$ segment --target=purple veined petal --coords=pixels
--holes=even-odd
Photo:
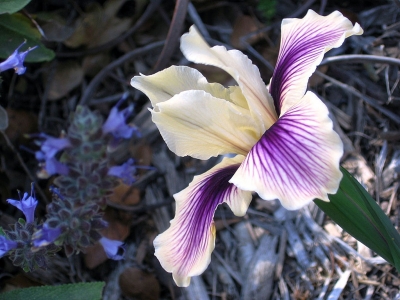
[[[308,79],[315,70],[318,64],[322,61],[324,53],[332,48],[338,47],[342,45],[344,39],[352,35],[359,35],[363,33],[362,29],[357,23],[353,26],[351,22],[340,13],[336,11],[327,16],[321,16],[310,9],[303,19],[285,19],[282,21],[281,40],[281,44],[277,62],[270,85],[269,90],[274,100],[275,108],[278,116],[301,99],[304,95],[306,91]],[[286,108],[282,108],[283,104]]]
[[[176,212],[175,217],[171,222],[170,227],[163,233],[156,237],[154,241],[155,251],[155,255],[159,260],[163,268],[167,271],[173,273],[173,278],[178,286],[188,286],[190,282],[190,277],[200,275],[207,267],[211,259],[211,253],[215,246],[215,236],[216,234],[213,219],[215,211],[218,205],[226,202],[237,215],[243,215],[246,211],[251,200],[251,192],[242,191],[228,182],[231,177],[236,171],[243,159],[243,156],[238,156],[232,159],[227,158],[207,172],[201,175],[195,177],[188,187],[182,191],[174,195],[176,202]]]
[[[260,197],[266,200],[279,199],[284,207],[292,210],[300,208],[316,198],[329,201],[327,194],[336,193],[342,176],[338,166],[343,152],[343,145],[338,135],[332,130],[332,123],[328,115],[328,109],[316,95],[311,92],[307,92],[302,101],[289,110],[267,131],[252,149],[238,170],[230,181],[241,189],[256,191]]]
[[[7,202],[12,205],[16,207],[24,213],[26,220],[27,223],[31,223],[34,222],[34,213],[38,202],[34,196],[33,197],[33,192],[29,197],[28,193],[24,193],[23,199],[19,201],[20,200],[7,199]]]
[[[102,237],[99,241],[100,243],[103,247],[105,251],[108,258],[115,260],[120,260],[124,258],[125,249],[124,244],[123,242],[116,240],[112,240],[105,237]]]
[[[18,245],[17,242],[10,240],[5,236],[0,235],[0,257],[4,256],[7,252],[16,248],[17,248]]]
[[[277,119],[275,110],[273,100],[267,89],[265,84],[262,79],[259,70],[251,61],[248,57],[238,50],[228,50],[222,46],[217,46],[210,48],[197,30],[195,26],[191,26],[189,33],[184,34],[181,38],[181,50],[187,59],[196,63],[210,65],[223,69],[235,79],[247,101],[249,107],[254,119],[265,126],[264,131],[270,127]]]

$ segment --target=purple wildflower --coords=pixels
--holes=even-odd
[[[16,73],[19,75],[25,74],[24,73],[26,69],[27,68],[23,66],[23,63],[26,56],[30,51],[34,50],[37,46],[30,48],[24,52],[19,53],[18,50],[27,42],[23,42],[4,62],[0,63],[0,72],[2,72],[6,70],[14,68]]]
[[[36,159],[40,161],[45,161],[45,167],[46,171],[49,175],[58,174],[62,174],[64,175],[68,173],[68,169],[67,166],[57,161],[55,157],[58,151],[62,150],[66,148],[71,147],[71,144],[68,138],[56,138],[49,136],[45,134],[40,134],[39,137],[46,139],[43,141],[37,141],[36,143],[40,146],[40,150],[35,152]]]
[[[32,191],[30,196],[28,196],[28,193],[24,193],[23,199],[20,202],[19,200],[7,199],[7,202],[21,210],[24,214],[26,218],[26,222],[31,224],[34,220],[34,212],[38,202],[33,195]]]
[[[107,174],[108,175],[117,177],[122,179],[125,184],[131,185],[135,180],[134,174],[136,173],[136,166],[132,163],[134,163],[134,159],[129,159],[129,160],[120,166],[114,166],[110,168]]]
[[[57,228],[50,228],[46,222],[41,229],[34,234],[33,239],[33,243],[34,247],[41,247],[46,246],[54,242],[61,234],[62,233],[60,228],[56,227]]]
[[[4,256],[7,252],[13,249],[17,248],[17,242],[7,239],[8,238],[4,236],[0,236],[0,257]]]
[[[125,249],[124,244],[123,242],[115,240],[112,240],[105,237],[102,237],[99,241],[103,247],[105,251],[108,258],[115,260],[120,260],[124,258]]]
[[[133,105],[130,105],[126,108],[120,111],[118,109],[121,103],[126,99],[127,95],[124,95],[118,103],[112,108],[108,117],[102,127],[104,134],[111,133],[116,139],[120,138],[129,139],[132,135],[137,129],[127,124],[126,123],[127,118],[132,114],[133,110]]]
[[[125,184],[130,185],[134,183],[136,179],[134,175],[136,173],[137,169],[145,169],[152,170],[155,168],[148,166],[140,166],[134,165],[134,159],[131,158],[126,162],[120,166],[114,166],[110,168],[107,174],[108,175],[117,177],[122,179],[122,180]]]

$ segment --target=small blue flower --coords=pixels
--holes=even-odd
[[[30,51],[34,50],[37,46],[30,48],[24,52],[19,53],[18,50],[27,42],[23,42],[13,53],[13,54],[8,57],[4,62],[0,63],[0,72],[2,72],[6,70],[14,68],[16,73],[19,75],[25,74],[24,73],[27,68],[23,66],[23,63],[26,56]]]
[[[0,238],[0,257],[4,256],[7,252],[13,249],[17,248],[17,242],[7,239],[7,237],[1,235]]]
[[[28,193],[24,193],[23,199],[20,202],[19,200],[7,199],[7,202],[12,205],[16,207],[22,211],[24,213],[26,220],[27,223],[31,223],[34,222],[34,215],[35,209],[38,203],[38,202],[33,195],[33,189],[30,196],[28,196]]]
[[[36,159],[40,161],[45,161],[45,168],[48,175],[59,174],[63,175],[68,174],[68,167],[56,160],[55,155],[60,151],[66,148],[71,147],[71,144],[68,138],[56,138],[49,136],[45,134],[40,134],[39,137],[44,139],[44,141],[35,141],[40,146],[40,150],[35,152]]]
[[[33,237],[33,243],[34,247],[43,247],[48,245],[52,243],[60,236],[62,232],[60,228],[56,227],[57,228],[50,228],[47,223],[44,223],[41,229],[34,234]]]
[[[135,181],[135,179],[134,175],[136,172],[136,166],[132,163],[134,163],[134,159],[129,159],[129,160],[120,166],[114,166],[110,168],[107,174],[108,175],[117,177],[122,179],[125,184],[130,185]]]
[[[142,166],[134,165],[134,159],[131,158],[126,162],[120,166],[116,166],[110,167],[109,172],[108,170],[107,175],[114,176],[122,179],[122,180],[125,184],[129,185],[133,184],[136,180],[135,176],[137,169],[142,169],[153,170],[154,168],[150,166]]]
[[[132,114],[133,110],[133,105],[130,105],[126,108],[120,111],[118,109],[121,103],[126,99],[127,95],[124,95],[118,103],[112,108],[108,117],[104,124],[103,123],[102,129],[104,134],[111,133],[116,139],[120,138],[129,139],[135,131],[137,134],[137,129],[127,124],[126,123],[127,118]]]
[[[124,244],[123,242],[115,240],[112,240],[105,237],[102,237],[99,241],[103,247],[105,251],[108,258],[115,260],[120,260],[124,258],[125,249]]]

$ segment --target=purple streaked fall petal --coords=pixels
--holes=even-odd
[[[328,109],[316,95],[308,91],[301,101],[283,114],[280,118],[261,138],[254,146],[238,170],[230,181],[240,188],[257,192],[261,198],[268,200],[279,199],[284,207],[292,210],[300,208],[316,198],[329,201],[327,193],[336,193],[342,174],[339,169],[339,162],[343,152],[343,147],[340,138],[332,129],[332,122],[329,117]]]
[[[244,215],[251,200],[251,192],[242,191],[232,184],[228,182],[239,166],[243,158],[241,155],[231,159],[227,158],[207,172],[201,175],[195,177],[188,187],[182,191],[174,195],[176,202],[176,210],[175,217],[171,222],[170,228],[157,237],[154,241],[156,255],[164,269],[173,274],[174,279],[178,286],[188,286],[190,282],[190,277],[201,274],[207,267],[211,258],[211,253],[215,246],[215,228],[213,220],[215,209],[224,202],[227,203],[236,215]]]
[[[351,35],[358,35],[363,33],[359,24],[352,25],[352,23],[339,12],[335,11],[327,16],[321,16],[310,9],[304,18],[300,19],[285,19],[282,21],[281,38],[281,44],[277,62],[270,85],[269,90],[274,100],[275,109],[279,117],[283,111],[296,103],[302,98],[306,91],[309,78],[323,59],[324,53],[333,48],[341,46],[345,38]],[[286,108],[282,109],[283,104]]]

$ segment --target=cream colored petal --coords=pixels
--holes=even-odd
[[[254,191],[258,193],[261,198],[268,200],[279,199],[284,207],[292,210],[301,208],[316,198],[329,201],[328,194],[333,194],[337,192],[342,176],[339,166],[340,159],[343,153],[343,145],[337,133],[333,131],[327,108],[317,96],[311,92],[307,92],[300,102],[290,108],[263,136],[252,149],[241,166],[230,181],[240,189]]]
[[[211,65],[221,68],[231,75],[237,82],[241,89],[247,101],[254,118],[265,126],[264,130],[268,128],[277,120],[277,116],[274,107],[273,101],[267,89],[265,84],[262,80],[258,68],[252,63],[248,57],[238,50],[233,50],[227,51],[225,47],[217,46],[210,48],[193,25],[189,32],[183,35],[181,39],[181,50],[187,59],[196,63]]]
[[[156,237],[154,241],[155,251],[155,255],[159,260],[162,266],[167,272],[171,272],[177,285],[184,287],[189,285],[191,277],[199,275],[204,272],[211,260],[211,254],[215,246],[215,229],[213,218],[217,206],[225,202],[239,215],[244,215],[252,198],[251,192],[245,192],[240,190],[228,181],[238,168],[244,157],[236,157],[232,159],[227,158],[207,172],[201,175],[195,177],[188,187],[182,191],[174,195],[176,202],[176,210],[175,217],[171,222],[170,227],[163,233]]]
[[[321,16],[310,9],[303,19],[286,19],[282,20],[281,43],[278,59],[270,85],[269,90],[275,102],[275,106],[279,115],[283,113],[302,99],[306,91],[308,80],[322,60],[325,52],[333,48],[341,46],[345,39],[352,35],[359,35],[363,33],[362,29],[357,23],[353,26],[351,22],[340,13],[336,11],[327,16]]]
[[[249,111],[238,106],[230,102],[215,97],[203,91],[186,91],[172,97],[169,101],[156,104],[157,110],[152,110],[153,121],[157,126],[162,136],[170,149],[179,156],[190,156],[201,159],[205,159],[222,154],[232,153],[246,155],[251,148],[261,136],[259,130],[252,119]]]
[[[218,98],[229,99],[229,90],[217,83],[208,83],[206,79],[198,70],[184,66],[172,66],[168,68],[149,76],[142,75],[133,77],[131,80],[131,85],[135,88],[143,92],[150,100],[154,108],[157,103],[163,102],[184,91],[195,90],[202,90]]]

